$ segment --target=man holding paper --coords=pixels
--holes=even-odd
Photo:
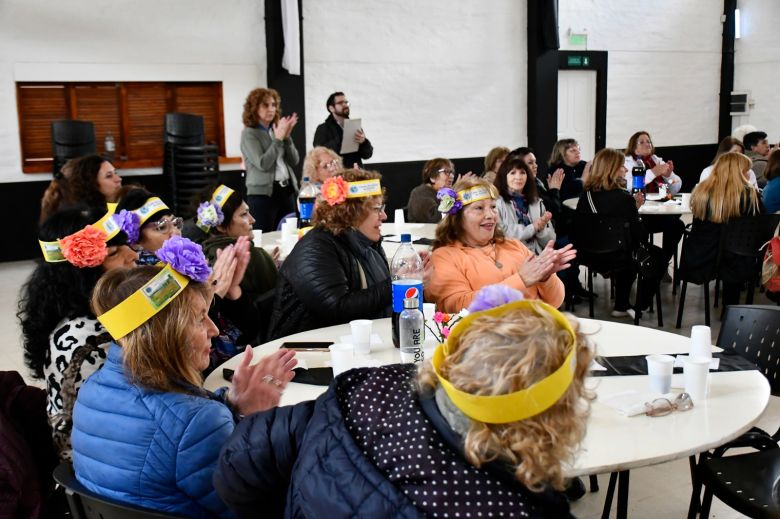
[[[324,146],[338,153],[343,159],[344,168],[351,168],[356,164],[362,168],[362,160],[372,158],[373,148],[363,131],[360,119],[349,120],[350,105],[343,92],[335,92],[327,98],[326,106],[330,114],[326,120],[316,128],[313,142],[314,146]]]

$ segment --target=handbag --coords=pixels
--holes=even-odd
[[[780,293],[780,237],[776,235],[766,244],[766,250],[762,266],[762,274],[761,281],[767,292]]]

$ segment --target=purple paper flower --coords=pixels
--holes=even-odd
[[[450,214],[455,214],[462,208],[462,202],[455,191],[446,187],[439,189],[436,196],[440,203],[437,210],[441,213]]]
[[[134,211],[128,211],[123,209],[118,214],[114,214],[113,217],[114,221],[127,236],[129,244],[134,244],[138,242],[140,233],[140,218]]]
[[[491,309],[515,301],[524,299],[523,294],[519,291],[505,285],[499,284],[492,284],[484,287],[477,293],[468,309],[471,313]]]
[[[210,202],[202,202],[197,209],[197,226],[208,228],[210,229],[224,222],[224,214],[219,206]]]
[[[165,241],[162,246],[155,254],[162,262],[170,264],[173,269],[194,281],[201,282],[205,282],[210,275],[211,271],[202,249],[201,246],[186,238],[179,236],[173,236]]]

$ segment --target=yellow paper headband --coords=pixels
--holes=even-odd
[[[142,226],[150,217],[159,212],[165,210],[170,210],[168,206],[158,197],[150,197],[141,207],[133,211],[139,218],[139,226]]]
[[[106,243],[116,236],[121,229],[113,219],[114,212],[117,204],[107,204],[107,213],[99,220],[92,225],[101,231],[105,234]],[[67,261],[62,252],[60,240],[52,241],[44,241],[38,240],[43,256],[45,262],[54,263]]]
[[[523,420],[542,413],[556,403],[567,391],[573,380],[576,367],[576,334],[568,319],[556,309],[541,301],[522,300],[488,310],[473,313],[462,319],[452,331],[446,343],[437,347],[432,360],[433,368],[444,390],[455,405],[467,416],[477,421],[487,423],[502,424]],[[454,387],[441,373],[441,367],[445,357],[452,353],[448,348],[448,344],[455,338],[461,335],[475,319],[485,315],[498,317],[512,310],[521,308],[530,310],[540,315],[549,314],[571,337],[571,349],[561,365],[551,374],[525,389],[502,395],[476,395],[462,391]]]
[[[144,323],[165,307],[180,294],[189,283],[189,278],[175,271],[170,265],[166,265],[163,269],[142,287],[112,309],[97,317],[103,326],[115,340],[120,339]]]
[[[347,198],[356,198],[374,196],[382,196],[382,191],[381,184],[379,179],[370,179],[368,180],[356,181],[347,183],[348,187]]]
[[[218,206],[221,210],[227,200],[234,192],[234,190],[224,185],[219,185],[215,190],[211,198],[211,202]]]
[[[457,194],[459,198],[464,206],[481,200],[493,198],[489,188],[484,186],[476,186],[469,189],[460,191]]]

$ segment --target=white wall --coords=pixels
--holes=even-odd
[[[226,153],[230,156],[238,156],[243,101],[251,89],[266,84],[266,57],[263,0],[233,0],[222,2],[210,0],[117,0],[110,2],[94,0],[69,0],[65,2],[52,2],[44,0],[0,0],[0,183],[46,179],[46,175],[26,175],[22,173],[15,85],[17,81],[223,81]]]
[[[362,117],[365,130],[375,149],[371,162],[425,160],[438,156],[453,158],[483,156],[495,145],[517,146],[527,143],[527,86],[526,3],[513,0],[431,0],[423,2],[404,0],[303,0],[303,18],[307,147],[311,146],[316,126],[326,118],[325,100],[332,91],[344,91],[351,103],[351,117]]]
[[[777,90],[780,83],[780,3],[776,0],[739,0],[738,5],[741,15],[742,38],[735,42],[735,90],[748,90],[755,103],[748,116],[733,117],[733,128],[743,124],[750,124],[767,133],[771,142],[776,143],[780,140],[780,95]]]
[[[712,0],[644,0],[629,2],[622,0],[560,0],[559,23],[561,49],[569,49],[567,34],[569,27],[580,33],[585,28],[588,33],[588,50],[608,50],[607,128],[606,143],[607,147],[624,148],[631,134],[641,129],[649,131],[656,146],[717,143],[718,123],[718,101],[720,74],[722,28],[720,20],[724,2]],[[763,0],[767,5],[777,0]]]

